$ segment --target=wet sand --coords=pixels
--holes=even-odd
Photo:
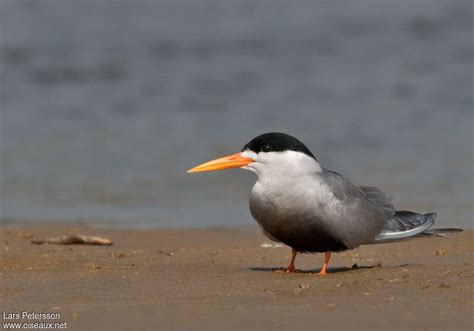
[[[292,274],[273,273],[273,268],[286,266],[291,253],[287,247],[262,247],[268,240],[255,229],[151,230],[114,230],[56,225],[18,228],[0,230],[1,274],[0,305],[5,312],[35,311],[59,313],[61,321],[67,321],[67,330],[256,330],[279,329],[317,330],[472,330],[474,325],[473,272],[474,231],[465,231],[449,239],[441,238],[420,239],[401,243],[367,246],[332,256],[328,277],[315,274],[323,262],[323,255],[300,255],[296,266],[306,272]],[[79,233],[104,236],[113,240],[113,246],[53,245],[37,245],[30,243],[30,239]]]

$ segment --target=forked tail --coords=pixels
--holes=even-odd
[[[408,239],[409,238],[425,236],[441,236],[445,237],[449,233],[460,232],[464,230],[454,228],[430,229],[435,222],[437,216],[436,213],[420,214],[408,211],[397,211],[393,217],[385,223],[385,227],[379,235],[375,239],[375,243],[380,243],[391,242]]]

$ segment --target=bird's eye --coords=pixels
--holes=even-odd
[[[271,151],[272,147],[270,144],[265,144],[263,148],[264,153],[265,152],[267,152]]]

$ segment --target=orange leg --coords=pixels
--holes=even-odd
[[[325,262],[320,272],[319,271],[319,275],[327,275],[327,267],[330,260],[331,254],[330,250],[325,253]]]
[[[296,254],[297,256],[297,251],[294,249],[292,249],[292,255],[291,259],[290,264],[287,268],[283,269],[278,269],[274,271],[277,272],[285,272],[287,273],[292,272],[296,272],[295,264]]]

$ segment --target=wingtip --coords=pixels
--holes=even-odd
[[[432,213],[428,213],[424,215],[427,218],[431,218],[434,222],[437,218],[437,213],[435,212],[430,212]]]

